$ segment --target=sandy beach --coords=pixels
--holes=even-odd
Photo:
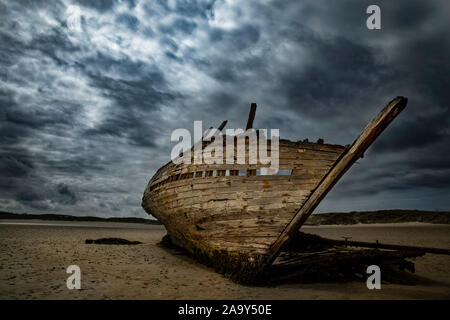
[[[0,220],[0,299],[450,299],[450,256],[428,254],[415,260],[416,274],[424,280],[417,285],[382,284],[382,290],[368,290],[365,282],[301,284],[286,284],[269,287],[254,287],[237,284],[188,257],[157,245],[166,232],[163,226],[126,223],[40,221],[36,220]],[[336,239],[346,236],[356,240],[435,247],[450,248],[450,225],[438,225],[417,223],[340,226],[304,226],[302,231]],[[142,241],[140,245],[129,246],[119,245],[85,245],[85,239],[97,239],[103,237],[114,237]],[[66,268],[70,265],[78,265],[81,270],[81,290],[69,290],[66,286]]]

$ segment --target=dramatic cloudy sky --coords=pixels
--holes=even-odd
[[[450,135],[449,82],[450,68],[450,1],[384,1],[380,0],[328,1],[222,1],[106,0],[50,1],[0,0],[0,211],[109,216],[146,216],[140,206],[142,194],[148,180],[170,157],[170,134],[176,127],[191,128],[194,120],[203,120],[205,128],[229,119],[229,129],[245,126],[250,103],[258,102],[255,128],[280,128],[281,137],[295,140],[323,138],[327,143],[350,144],[365,126],[390,99],[398,95],[409,97],[408,106],[334,189],[316,212],[398,208],[450,210]],[[367,30],[366,25],[366,7],[377,3],[381,9],[381,30]],[[73,5],[78,6],[81,17],[81,28],[77,30],[67,17],[73,17]]]

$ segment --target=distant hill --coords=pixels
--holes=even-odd
[[[330,213],[314,214],[309,217],[305,225],[349,225],[361,223],[361,224],[384,223],[422,222],[424,223],[445,224],[450,224],[450,212],[434,211],[404,210],[382,210],[380,211],[368,211],[360,212],[338,213]]]
[[[304,225],[349,225],[361,223],[362,224],[386,223],[418,222],[440,224],[450,224],[450,212],[409,210],[382,210],[380,211],[350,212],[326,213],[314,214],[309,217]],[[21,214],[4,212],[0,212],[0,219],[34,219],[58,221],[95,221],[110,222],[139,223],[159,225],[162,224],[158,220],[131,217],[121,218],[104,218],[89,216],[75,216],[56,214]]]
[[[161,224],[159,221],[150,219],[138,218],[133,217],[117,218],[118,217],[110,218],[104,218],[89,216],[75,216],[56,214],[31,214],[23,213],[21,214],[5,212],[0,212],[0,219],[37,219],[41,220],[62,221],[93,221],[110,222],[133,223],[139,223],[159,225]]]

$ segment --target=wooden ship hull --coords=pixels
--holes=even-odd
[[[285,174],[269,175],[260,174],[267,165],[255,164],[248,164],[248,156],[245,164],[227,164],[176,164],[171,161],[159,169],[151,179],[144,193],[142,205],[146,212],[157,218],[166,228],[171,241],[188,251],[202,262],[241,281],[252,282],[264,276],[265,271],[275,260],[282,250],[295,236],[300,228],[327,193],[356,160],[362,157],[364,152],[377,137],[406,105],[408,99],[398,96],[386,106],[351,145],[344,146],[319,143],[297,142],[279,139],[279,170]],[[247,128],[252,127],[256,105],[251,112]],[[248,141],[245,148],[248,155]]]

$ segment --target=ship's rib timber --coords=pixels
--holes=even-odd
[[[289,241],[291,233],[298,230],[312,211],[341,176],[362,154],[388,124],[406,105],[406,98],[396,98],[369,125],[351,147],[319,143],[299,142],[279,140],[279,168],[285,175],[262,175],[263,171],[270,165],[248,163],[248,141],[243,139],[235,145],[234,155],[237,154],[237,144],[245,142],[246,156],[242,159],[234,156],[234,163],[228,164],[175,164],[171,162],[160,168],[150,181],[144,193],[142,205],[146,211],[154,216],[164,224],[172,241],[188,250],[203,262],[213,266],[220,272],[229,273],[244,281],[252,281],[265,272],[265,267],[271,264],[285,243]],[[248,124],[252,127],[255,106],[250,113]],[[222,158],[226,159],[226,147]],[[238,160],[246,160],[243,165]],[[270,144],[268,152],[272,152]]]

